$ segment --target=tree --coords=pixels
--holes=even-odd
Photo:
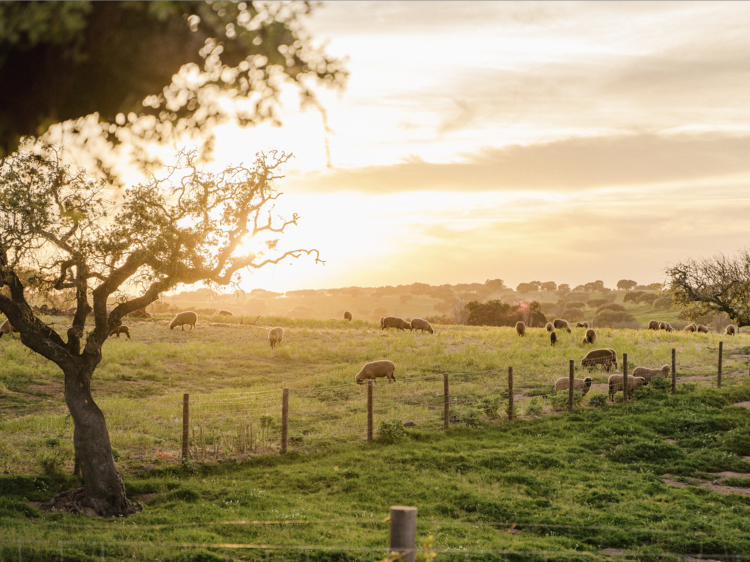
[[[688,306],[692,305],[697,312],[703,314],[724,312],[740,327],[750,325],[750,250],[745,249],[733,257],[727,257],[722,254],[709,258],[697,260],[691,259],[667,269],[668,287],[675,304]],[[658,306],[660,299],[653,304]]]
[[[522,283],[517,286],[516,291],[520,293],[526,293],[539,292],[540,290],[541,282],[537,281],[533,281],[528,283]]]
[[[623,279],[618,281],[616,286],[618,290],[624,290],[628,291],[632,289],[637,286],[638,283],[636,281]]]
[[[599,292],[605,289],[603,281],[599,280],[587,283],[584,286],[584,290],[592,292]]]
[[[569,285],[567,284],[560,284],[557,289],[556,293],[560,296],[563,297],[568,294],[571,290]]]
[[[302,24],[312,9],[309,2],[276,3],[254,2],[100,2],[83,1],[77,2],[1,2],[0,11],[0,87],[0,157],[15,150],[24,135],[42,135],[52,124],[98,113],[102,132],[114,144],[126,137],[141,136],[148,140],[164,140],[172,135],[206,130],[218,120],[232,116],[242,124],[255,124],[267,119],[277,120],[275,108],[282,83],[292,83],[298,87],[304,104],[319,105],[307,82],[312,81],[341,86],[347,77],[341,62],[314,47]],[[231,115],[216,96],[217,91],[229,98],[245,100],[244,107],[234,106]],[[149,119],[149,127],[132,127],[143,118]]]
[[[507,289],[502,279],[492,279],[494,280],[487,279],[485,282],[485,287],[492,292],[498,292]]]
[[[74,448],[86,487],[69,494],[70,505],[91,509],[103,516],[128,515],[138,508],[126,498],[123,481],[113,458],[105,420],[91,393],[92,376],[102,359],[103,347],[111,330],[121,325],[121,318],[156,301],[160,294],[180,284],[206,282],[216,287],[238,283],[240,270],[255,269],[307,254],[320,261],[317,249],[278,250],[278,238],[268,240],[254,252],[243,250],[257,236],[275,237],[297,223],[299,217],[272,219],[269,208],[280,195],[274,186],[280,168],[291,156],[280,153],[259,154],[253,167],[231,166],[218,173],[208,173],[196,165],[196,153],[185,153],[160,177],[154,177],[125,191],[120,201],[110,196],[103,181],[95,181],[62,165],[58,153],[50,148],[38,154],[22,149],[0,164],[0,286],[10,289],[10,297],[0,296],[0,309],[19,332],[22,344],[59,366],[64,373],[65,399],[74,422]],[[47,291],[75,289],[75,313],[66,338],[38,318],[28,303],[25,292],[31,288]],[[18,272],[33,269],[36,275],[24,282]],[[93,328],[84,339],[84,328],[93,310]],[[118,302],[110,312],[106,307],[112,298]]]
[[[555,282],[551,281],[549,281],[541,284],[541,290],[545,292],[554,292],[557,290],[557,286]]]

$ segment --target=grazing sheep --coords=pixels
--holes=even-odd
[[[395,365],[393,362],[386,360],[380,360],[367,363],[355,377],[355,382],[358,384],[363,384],[365,380],[371,380],[375,381],[375,379],[385,377],[391,382],[396,380],[394,375]]]
[[[9,320],[7,320],[1,325],[0,326],[0,338],[5,334],[17,333],[19,331],[13,327]]]
[[[403,319],[398,317],[384,317],[381,326],[381,330],[389,328],[396,328],[402,331],[406,329],[412,330],[412,327],[410,323]]]
[[[733,336],[737,333],[737,328],[733,325],[731,324],[725,327],[725,334],[728,335]]]
[[[234,316],[232,312],[225,310],[220,310],[218,313],[218,315],[223,316]]]
[[[674,330],[670,323],[664,323],[665,325],[665,331],[669,332],[673,332]]]
[[[269,343],[272,350],[276,345],[281,343],[283,339],[284,332],[283,328],[277,327],[271,329],[268,334]]]
[[[550,333],[550,337],[551,345],[553,346],[556,344],[557,340],[557,336],[555,331],[553,329]]]
[[[352,319],[352,315],[351,312],[347,311],[345,311],[344,314],[344,319],[350,321],[351,323]]]
[[[186,311],[178,314],[171,322],[169,326],[171,330],[178,326],[182,326],[182,330],[184,331],[184,325],[190,325],[192,330],[194,328],[197,321],[197,313],[190,311]]]
[[[614,402],[614,397],[617,392],[623,390],[624,386],[623,379],[623,375],[610,375],[608,379],[609,393],[609,397],[610,401]],[[628,398],[634,390],[648,384],[648,381],[642,377],[628,376]]]
[[[660,324],[660,322],[655,320],[651,320],[648,325],[648,329],[651,330],[657,330],[661,329]]]
[[[585,334],[583,341],[584,344],[593,344],[597,338],[595,330],[591,329],[588,329]]]
[[[423,334],[425,330],[431,334],[435,333],[429,322],[427,320],[416,318],[411,320],[411,330],[421,330]]]
[[[583,391],[583,395],[585,396],[591,388],[592,382],[592,377],[587,377],[584,379],[573,379],[573,387],[575,391]],[[569,377],[559,377],[555,383],[555,391],[556,393],[562,390],[569,390]]]
[[[702,333],[709,333],[709,329],[707,326],[703,325],[698,325],[697,330],[697,332]]]
[[[382,330],[384,323],[384,317],[381,317],[379,321],[381,328]]]
[[[519,336],[524,336],[525,334],[526,326],[524,322],[522,321],[518,321],[515,326],[515,328]]]
[[[662,321],[660,321],[659,324],[659,329],[662,330],[666,330],[667,323]]]
[[[653,377],[657,376],[668,377],[671,371],[670,366],[665,364],[659,369],[650,369],[642,367],[638,367],[633,370],[632,376],[636,377],[640,377],[644,378],[649,383]]]
[[[618,368],[616,355],[615,351],[611,349],[599,349],[588,352],[581,362],[582,367],[592,367],[596,365],[604,366],[608,373],[613,364],[616,370],[617,366]]]
[[[110,337],[114,336],[115,334],[119,340],[119,335],[122,333],[126,335],[128,339],[132,339],[131,338],[129,331],[129,327],[124,325],[120,325],[122,326],[117,327],[110,331],[109,336]]]
[[[562,328],[566,329],[568,333],[571,333],[572,331],[569,324],[567,320],[561,319],[556,319],[553,323],[555,329],[559,329]]]
[[[588,329],[589,327],[589,326],[588,322],[577,322],[576,327],[577,328],[584,328]]]
[[[545,327],[547,332],[553,332],[554,330],[554,325],[550,322],[548,322]]]
[[[696,324],[692,323],[684,327],[683,331],[690,332],[692,333],[697,331],[697,327]]]

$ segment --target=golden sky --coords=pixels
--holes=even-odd
[[[320,113],[298,111],[294,91],[284,98],[283,127],[244,129],[224,125],[217,134],[217,162],[251,161],[257,149],[281,149],[296,155],[281,186],[280,212],[300,212],[300,225],[283,238],[283,247],[318,247],[327,265],[315,266],[310,258],[244,276],[243,287],[285,291],[306,288],[473,282],[502,277],[510,286],[532,280],[577,284],[601,278],[611,288],[622,277],[645,283],[663,280],[664,267],[684,258],[733,252],[748,245],[750,193],[750,2],[338,2],[323,4],[309,26],[318,41],[327,41],[330,54],[349,57],[350,81],[344,93],[320,92],[333,133],[329,136],[331,168],[327,167],[324,130]]]

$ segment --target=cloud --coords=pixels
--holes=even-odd
[[[575,138],[546,143],[492,148],[466,156],[461,162],[433,163],[417,158],[389,166],[374,166],[287,177],[288,184],[302,190],[319,192],[356,191],[375,193],[392,193],[410,191],[497,191],[520,190],[569,191],[608,187],[651,185],[678,182],[688,182],[750,173],[750,136],[725,136],[714,134],[692,135],[664,135],[643,134],[622,136]]]

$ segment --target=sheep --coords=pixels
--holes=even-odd
[[[730,324],[725,328],[725,334],[730,336],[734,336],[736,334],[737,330],[737,329],[734,325]]]
[[[585,334],[583,341],[584,344],[593,344],[596,340],[597,336],[595,330],[591,329],[588,329]]]
[[[382,330],[384,323],[384,317],[381,317],[379,321],[381,328]]]
[[[689,324],[682,330],[684,331],[692,333],[696,331],[698,329],[697,328],[696,324],[692,323],[690,324]]]
[[[623,379],[623,375],[610,375],[608,379],[609,393],[609,397],[610,401],[614,402],[614,397],[617,392],[623,390],[624,386]],[[628,377],[628,398],[635,389],[648,384],[648,382],[644,377]]]
[[[591,388],[592,382],[592,377],[587,377],[584,379],[573,379],[573,387],[574,391],[582,391],[584,397]],[[569,377],[561,377],[556,380],[554,388],[556,393],[562,390],[569,390]]]
[[[576,327],[577,328],[584,328],[588,329],[589,327],[589,326],[588,322],[577,322]]]
[[[660,321],[659,324],[659,329],[662,330],[666,330],[667,323],[662,321]]]
[[[515,328],[519,336],[523,336],[525,335],[526,327],[525,323],[522,321],[518,321],[515,326]]]
[[[381,325],[381,331],[392,327],[402,331],[406,329],[412,330],[412,327],[410,323],[403,319],[398,317],[389,317],[391,316],[383,318]]]
[[[660,326],[660,322],[655,320],[651,320],[648,325],[648,329],[651,330],[657,330],[661,329]]]
[[[582,367],[591,367],[597,365],[605,367],[608,373],[613,364],[616,370],[618,368],[615,350],[611,349],[599,349],[588,352],[581,362]]]
[[[363,384],[365,380],[371,380],[375,381],[375,379],[385,377],[389,380],[389,383],[396,380],[394,375],[395,369],[395,364],[388,360],[380,360],[367,363],[355,377],[355,382],[358,384]]]
[[[550,333],[550,337],[551,345],[553,346],[556,344],[557,340],[557,336],[555,331],[553,329]]]
[[[547,332],[553,332],[554,330],[554,325],[550,322],[548,322],[545,327]]]
[[[668,377],[671,371],[670,366],[665,364],[659,369],[651,369],[642,367],[638,367],[633,370],[632,376],[636,377],[640,377],[644,378],[649,383],[653,377],[657,376]]]
[[[345,311],[344,314],[344,319],[350,321],[351,323],[352,319],[352,315],[351,312],[347,311]]]
[[[277,327],[271,329],[268,334],[268,339],[272,350],[277,344],[282,343],[284,332],[283,328]]]
[[[665,325],[665,331],[669,332],[673,332],[674,330],[670,323],[664,323]]]
[[[697,332],[702,333],[709,333],[709,329],[707,326],[700,324],[702,325],[698,325],[697,330]]]
[[[5,320],[1,326],[0,324],[0,338],[5,334],[9,334],[16,333],[19,331],[14,327],[13,327],[9,320]]]
[[[572,331],[569,325],[568,321],[567,321],[563,319],[558,319],[554,320],[553,325],[555,329],[565,328],[569,334],[570,333],[573,332]]]
[[[184,331],[184,325],[190,325],[192,330],[194,328],[197,321],[197,314],[192,311],[186,311],[178,314],[171,322],[169,326],[171,330],[178,326],[182,326],[182,330]]]
[[[411,326],[412,330],[421,330],[423,334],[425,330],[431,334],[435,333],[429,322],[427,320],[416,318],[411,320]]]
[[[220,310],[218,313],[218,315],[223,316],[234,316],[232,312],[225,310]]]
[[[126,335],[128,339],[132,339],[131,338],[129,331],[129,327],[124,325],[121,325],[111,330],[109,334],[109,337],[116,335],[119,340],[119,336],[121,332],[122,333]]]

